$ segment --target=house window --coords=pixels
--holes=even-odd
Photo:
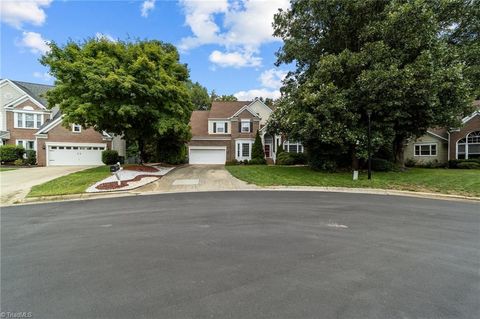
[[[220,122],[213,122],[213,133],[225,134],[228,133],[228,122],[222,121]]]
[[[242,143],[242,156],[245,157],[249,157],[250,155],[250,144],[248,143]]]
[[[35,145],[35,141],[33,140],[17,140],[17,144],[18,146],[22,146],[25,150],[34,150],[36,149]]]
[[[437,144],[416,144],[414,145],[415,149],[415,156],[436,156],[437,154]]]
[[[35,129],[40,127],[43,123],[43,114],[29,113],[23,113],[15,112],[14,115],[16,119],[14,123],[16,124],[15,128],[24,128]]]
[[[81,125],[73,124],[72,127],[72,132],[79,133],[80,133],[82,128]]]
[[[466,135],[466,137],[462,139],[457,142],[457,159],[465,159],[480,158],[480,131],[475,131]]]
[[[241,120],[241,132],[244,133],[252,132],[251,125],[251,121],[249,120]]]
[[[284,147],[283,145],[284,150],[290,153],[303,153],[304,151],[303,146],[300,142],[296,141],[295,142],[289,141],[288,140],[284,142]]]

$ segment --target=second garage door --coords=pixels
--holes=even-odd
[[[48,166],[57,166],[80,165],[103,165],[101,155],[102,151],[106,149],[106,144],[97,144],[93,145],[89,144],[77,143],[75,144],[48,145]]]
[[[225,164],[226,158],[226,147],[211,148],[207,148],[191,147],[189,149],[189,164]]]

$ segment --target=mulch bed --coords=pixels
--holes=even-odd
[[[130,181],[131,182],[138,181],[145,177],[154,177],[161,178],[161,176],[155,175],[145,174],[141,174],[143,175],[139,175],[132,179],[124,181],[121,181],[121,183],[119,186],[117,181],[113,182],[109,182],[98,185],[95,188],[99,190],[112,190],[122,188],[128,186]]]
[[[130,165],[123,168],[125,170],[139,171],[144,172],[158,172],[158,169],[154,167],[150,166],[138,165]]]

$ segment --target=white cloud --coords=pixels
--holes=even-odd
[[[272,0],[268,1],[252,0],[237,0],[229,2],[226,0],[180,0],[185,12],[185,24],[190,27],[193,35],[182,39],[179,46],[181,50],[185,51],[206,44],[216,44],[224,47],[227,51],[222,55],[247,55],[254,59],[255,63],[247,63],[243,66],[257,66],[261,64],[261,57],[258,56],[259,49],[262,44],[274,41],[280,41],[272,36],[273,30],[272,24],[274,15],[280,7],[286,9],[289,5],[289,0]],[[211,53],[218,55],[215,51]],[[237,63],[234,66],[238,67]]]
[[[274,89],[278,89],[282,86],[282,82],[285,77],[286,77],[287,73],[286,71],[273,69],[270,69],[265,71],[260,75],[259,79],[263,87]]]
[[[14,27],[20,29],[24,23],[29,23],[38,26],[42,26],[46,19],[46,15],[44,9],[49,6],[52,0],[40,0],[18,1],[2,0],[0,3],[0,17],[1,21]]]
[[[243,53],[237,52],[223,53],[217,50],[215,50],[210,54],[209,59],[212,63],[216,64],[222,67],[233,67],[237,68],[244,67],[261,66],[261,58],[253,56],[252,54],[247,52]]]
[[[146,0],[142,3],[141,10],[141,15],[144,17],[148,17],[149,14],[155,7],[156,0]]]
[[[114,37],[107,33],[96,32],[95,37],[98,40],[105,39],[111,42],[117,42],[117,41]]]
[[[36,53],[44,54],[50,51],[50,49],[48,45],[47,44],[48,41],[42,38],[41,34],[34,32],[29,32],[25,31],[22,33],[22,37],[21,41],[16,44],[27,48],[33,53],[38,54]]]
[[[54,78],[47,72],[35,72],[34,71],[33,76],[42,80],[45,82],[52,82]]]
[[[257,97],[270,98],[274,99],[278,99],[281,95],[279,90],[257,89],[251,89],[253,90],[244,91],[240,91],[234,94],[235,97],[239,100],[245,101],[248,100],[252,100]]]

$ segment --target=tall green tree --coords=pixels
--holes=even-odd
[[[252,146],[252,159],[255,160],[259,161],[263,161],[265,157],[264,150],[260,135],[259,136],[259,131],[257,130],[254,142]]]
[[[190,137],[189,119],[193,108],[187,86],[189,75],[186,65],[180,63],[178,52],[173,45],[155,40],[151,41],[115,42],[103,39],[89,39],[79,43],[71,41],[62,46],[50,42],[50,51],[40,59],[41,63],[50,68],[50,73],[56,78],[55,87],[46,94],[50,107],[58,105],[64,116],[64,123],[78,123],[85,127],[92,127],[97,130],[122,135],[128,140],[137,141],[141,159],[145,159],[145,144],[167,135],[181,143],[187,142]]]
[[[200,110],[206,110],[210,109],[211,103],[210,97],[206,88],[201,85],[200,83],[196,82],[195,83],[191,82],[188,85],[192,103],[195,109]]]
[[[270,122],[271,129],[285,132],[304,143],[313,157],[325,152],[327,156],[351,155],[353,159],[366,157],[367,110],[372,112],[374,150],[385,144],[392,145],[397,163],[403,164],[404,145],[408,138],[422,136],[430,126],[456,126],[460,117],[471,110],[472,92],[473,85],[465,75],[466,68],[461,56],[443,36],[455,23],[454,19],[444,14],[451,1],[435,0],[390,1],[380,0],[292,0],[290,9],[276,13],[274,20],[274,35],[283,39],[284,44],[277,54],[277,65],[295,62],[296,69],[286,80],[282,88],[283,96]],[[464,6],[466,1],[453,0]]]

